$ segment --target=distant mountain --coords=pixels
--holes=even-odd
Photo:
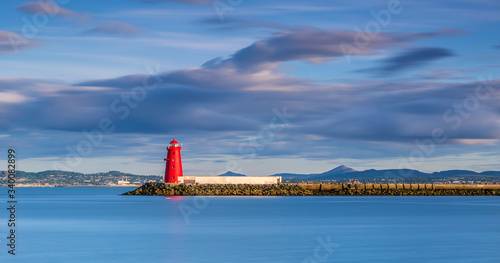
[[[406,169],[390,169],[382,170],[368,169],[370,170],[352,172],[339,177],[339,176],[334,177],[330,176],[321,178],[322,180],[343,179],[352,179],[356,178],[359,179],[385,179],[389,180],[396,179],[409,179],[418,178],[427,179],[429,176],[429,174],[420,172],[421,171]]]
[[[223,174],[217,175],[220,176],[246,176],[246,175],[238,173],[232,172],[233,171],[229,171]]]
[[[473,171],[463,170],[448,170],[446,171],[434,172],[433,171],[432,176],[449,176],[466,175],[477,175],[478,173]]]
[[[485,171],[480,173],[482,175],[487,175],[500,176],[500,171]]]
[[[284,179],[301,179],[322,180],[326,180],[330,178],[330,177],[334,177],[340,175],[348,174],[357,171],[353,169],[342,165],[330,170],[323,173],[315,174],[302,174],[286,173],[282,173],[274,174],[274,176],[281,176],[283,180]]]
[[[350,173],[357,172],[357,170],[352,169],[352,168],[342,165],[323,173],[319,174],[315,177],[320,178],[336,177],[336,176]]]
[[[463,170],[452,170],[430,173],[426,173],[410,169],[391,169],[379,170],[371,169],[363,171],[357,171],[351,168],[342,165],[324,173],[314,174],[305,174],[283,173],[274,174],[274,176],[282,176],[282,180],[329,180],[344,181],[349,179],[380,180],[395,180],[400,181],[404,180],[411,181],[426,181],[447,180],[451,181],[455,180],[474,181],[500,181],[500,171],[487,171],[479,173],[473,171]]]

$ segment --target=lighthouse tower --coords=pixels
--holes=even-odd
[[[181,155],[180,153],[181,147],[174,137],[173,139],[167,147],[168,152],[167,157],[163,160],[166,161],[166,165],[164,179],[164,183],[179,183],[179,177],[183,176],[181,159]]]

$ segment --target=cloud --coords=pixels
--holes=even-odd
[[[483,145],[496,146],[500,139],[456,139],[455,141],[458,143],[468,145]]]
[[[443,28],[445,29],[440,29],[435,32],[416,33],[412,35],[414,39],[420,39],[435,38],[442,37],[457,36],[466,34],[469,32],[465,31],[456,29]]]
[[[37,42],[29,40],[21,35],[12,32],[6,31],[1,31],[0,29],[0,54],[13,53],[18,51],[27,47],[37,46],[39,45]]]
[[[280,32],[269,38],[257,41],[251,45],[238,51],[232,56],[231,60],[240,70],[261,70],[264,68],[274,67],[277,63],[293,60],[324,61],[347,55],[365,55],[374,54],[377,50],[391,46],[403,41],[400,36],[389,34],[376,34],[368,33],[366,34],[369,44],[361,48],[354,47],[354,43],[358,36],[358,32],[341,30],[321,30],[313,28],[302,28],[302,29]]]
[[[137,0],[140,2],[148,4],[160,3],[167,2],[177,2],[181,3],[190,4],[200,5],[207,4],[213,2],[213,0]]]
[[[136,35],[140,33],[140,31],[138,28],[131,25],[127,23],[120,21],[111,21],[104,24],[102,25],[86,31],[84,33],[90,34],[103,35],[122,37],[131,37]]]
[[[14,92],[0,92],[0,103],[18,103],[27,101],[29,98],[18,93]]]
[[[28,14],[45,14],[51,17],[57,16],[69,20],[74,20],[87,23],[96,23],[89,15],[73,11],[62,7],[53,1],[43,0],[39,0],[37,1],[31,1],[18,6],[17,9]],[[88,30],[84,31],[85,34],[100,35],[119,37],[131,37],[140,33],[139,29],[127,23],[120,21],[109,21],[101,25]]]
[[[355,32],[335,30],[327,31],[302,29],[276,34],[269,38],[254,43],[236,52],[227,59],[217,58],[209,61],[201,67],[182,69],[158,74],[154,77],[161,80],[160,90],[153,92],[152,100],[157,100],[156,110],[173,113],[177,122],[189,128],[211,130],[229,126],[220,125],[219,110],[231,108],[231,114],[243,117],[233,129],[238,130],[254,127],[260,123],[265,122],[264,117],[270,108],[292,104],[297,112],[301,112],[301,122],[295,132],[332,138],[342,138],[371,141],[410,141],[417,137],[422,137],[435,126],[442,123],[442,115],[450,105],[461,102],[467,95],[475,84],[469,84],[458,87],[453,85],[429,82],[416,84],[412,83],[403,83],[399,84],[371,82],[363,85],[346,85],[318,84],[311,80],[289,76],[275,69],[278,64],[290,60],[310,60],[314,58],[324,59],[343,55],[336,45],[355,37]],[[422,64],[438,58],[452,55],[449,50],[437,48],[416,48],[386,61],[385,70],[398,70],[416,64]],[[126,90],[143,85],[146,75],[130,75],[114,79],[92,80],[77,84],[84,86],[111,87],[121,90]],[[388,34],[374,38],[372,46],[364,51],[369,55],[379,49],[425,37],[420,34],[407,35],[403,34]],[[161,121],[148,119],[148,113],[138,109],[137,117],[144,123],[127,125],[126,129],[136,130],[139,126],[149,130],[161,130]],[[476,136],[488,138],[494,136],[490,127],[484,127],[485,134],[476,133]],[[458,138],[471,136],[471,130],[463,128],[461,133],[454,135]],[[172,97],[177,99],[166,104],[161,103]],[[195,123],[210,123],[216,125],[195,125]],[[152,110],[155,103],[147,103]],[[404,91],[395,95],[393,90]],[[204,122],[214,117],[214,122]],[[403,128],[416,126],[414,130]],[[431,91],[422,92],[425,87]],[[184,122],[187,118],[191,122]]]
[[[84,86],[66,85],[59,82],[24,79],[0,79],[0,93],[13,92],[32,99],[0,104],[0,133],[10,133],[12,129],[28,131],[39,131],[46,135],[38,137],[50,138],[55,133],[66,133],[64,143],[77,142],[83,138],[82,131],[97,128],[103,118],[110,118],[116,127],[112,136],[105,137],[110,146],[138,147],[143,144],[133,141],[164,135],[181,134],[195,145],[188,148],[193,151],[203,151],[196,143],[211,149],[209,154],[238,154],[239,145],[265,145],[264,150],[258,152],[258,156],[284,156],[299,155],[317,159],[353,156],[357,158],[371,157],[379,151],[385,156],[397,153],[406,154],[416,139],[422,140],[430,138],[434,128],[443,128],[448,138],[447,144],[493,143],[500,138],[500,107],[495,98],[479,101],[480,105],[475,111],[466,111],[470,118],[461,118],[462,125],[457,129],[450,128],[456,121],[448,122],[443,119],[443,114],[451,109],[451,117],[460,118],[460,113],[454,111],[454,105],[463,103],[464,99],[474,94],[479,83],[471,82],[462,84],[433,82],[407,83],[370,82],[362,84],[346,84],[342,85],[320,84],[279,74],[273,77],[277,82],[236,71],[217,74],[216,69],[200,75],[195,69],[181,71],[183,75],[168,78],[166,73],[159,74],[164,82],[156,88],[148,91],[145,100],[138,102],[131,100],[128,108],[122,98],[131,98],[133,87],[142,85],[145,76],[138,75],[102,81],[89,81]],[[296,115],[283,131],[272,134],[273,142],[263,144],[258,138],[260,131],[269,127],[269,123],[276,117],[275,111]],[[302,89],[291,90],[280,83],[293,83]],[[500,84],[500,80],[491,80],[490,85],[497,88]],[[30,142],[38,145],[46,140],[37,141],[30,137]],[[302,140],[306,136],[320,139],[314,140]],[[112,153],[106,146],[101,151]],[[200,136],[205,140],[214,139],[208,145]],[[113,101],[120,101],[113,109]],[[241,141],[248,137],[250,142]],[[164,149],[159,143],[157,149]],[[225,79],[214,84],[220,78]]]
[[[359,72],[375,72],[381,74],[386,74],[406,70],[411,68],[418,67],[422,66],[436,60],[454,55],[451,50],[446,49],[442,48],[432,47],[423,47],[421,48],[416,48],[409,50],[407,50],[403,53],[394,57],[386,59],[383,63],[384,65],[379,67],[361,70]]]
[[[449,79],[458,80],[469,79],[468,75],[471,73],[476,73],[481,70],[477,69],[460,69],[440,68],[427,68],[423,69],[424,74],[419,74],[415,77],[421,80],[438,80]]]
[[[309,27],[302,27],[279,32],[268,38],[254,42],[253,44],[236,52],[228,59],[221,61],[221,64],[226,63],[232,64],[242,71],[260,71],[266,69],[274,68],[280,63],[295,60],[304,60],[313,63],[319,63],[334,59],[341,57],[348,59],[352,56],[370,55],[375,54],[384,49],[406,45],[412,41],[421,39],[455,35],[460,33],[450,30],[441,30],[437,32],[412,34],[396,33],[380,33],[362,32],[342,30],[325,30]],[[395,58],[388,63],[404,65],[405,60],[412,60],[418,62],[418,57],[423,56],[422,62],[436,57],[449,55],[443,51],[436,48],[423,48],[412,53],[402,55],[401,58]]]
[[[58,16],[65,18],[65,19],[82,21],[88,19],[87,15],[63,8],[54,1],[42,0],[34,1],[27,2],[18,6],[17,9],[22,12],[29,14],[45,14],[51,16],[51,17]]]
[[[459,129],[453,130],[450,123],[443,120],[443,114],[473,93],[478,83],[398,83],[396,89],[392,83],[380,82],[341,86],[306,83],[307,90],[293,91],[241,90],[211,86],[202,82],[190,86],[167,83],[149,91],[146,98],[133,107],[124,119],[120,119],[124,111],[113,112],[111,106],[114,100],[121,100],[115,109],[128,105],[121,98],[130,98],[131,86],[122,81],[122,86],[110,89],[93,89],[37,80],[18,79],[1,86],[10,91],[15,90],[24,95],[28,94],[37,99],[7,104],[0,103],[0,133],[19,134],[9,129],[36,131],[43,133],[41,137],[50,138],[55,134],[64,137],[64,141],[51,144],[63,152],[66,145],[72,145],[85,138],[81,132],[97,128],[102,118],[110,118],[116,127],[112,135],[106,137],[106,143],[94,156],[104,153],[116,155],[116,147],[121,147],[120,153],[131,147],[144,148],[147,143],[140,142],[156,136],[181,135],[194,145],[186,147],[191,153],[203,151],[207,157],[219,154],[247,154],[260,147],[257,156],[300,156],[316,159],[354,157],[358,159],[387,156],[398,154],[407,155],[416,139],[422,140],[430,138],[434,128],[444,128],[449,139],[445,144],[470,144],[474,142],[492,143],[500,138],[500,123],[496,121],[500,115],[500,107],[495,99],[480,101],[481,105],[468,119],[462,119],[463,123]],[[258,137],[261,131],[269,132],[269,124],[276,116],[274,110],[295,115],[287,127],[262,139]],[[248,86],[266,86],[266,80],[258,80]],[[47,139],[37,141],[31,137],[29,141],[36,145],[43,144]],[[160,139],[154,147],[164,149]],[[499,86],[500,80],[493,80],[490,85]],[[304,140],[305,136],[319,138],[315,140]],[[239,152],[240,145],[245,145],[245,151]],[[225,85],[231,86],[237,84],[229,81]],[[458,117],[460,113],[454,112],[450,116]],[[262,142],[272,137],[270,144]],[[22,139],[10,141],[21,144]],[[53,84],[60,89],[49,89]],[[48,154],[40,151],[41,156]],[[277,124],[283,123],[278,119]]]
[[[117,119],[126,112],[116,108],[127,105],[121,98],[130,98],[132,87],[141,86],[146,76],[137,75],[115,79],[89,81],[78,86],[60,85],[59,89],[47,89],[58,83],[25,82],[20,81],[3,86],[9,93],[16,89],[21,95],[39,98],[35,101],[28,101],[9,106],[6,110],[12,110],[31,118],[18,118],[8,123],[19,122],[20,126],[35,122],[39,128],[69,131],[75,131],[97,125],[102,118],[108,117],[117,121],[117,133],[183,133],[191,131],[207,132],[212,131],[228,132],[243,131],[257,131],[268,122],[274,109],[288,108],[289,112],[297,115],[289,132],[297,135],[304,134],[336,139],[360,140],[370,142],[386,141],[411,143],[415,138],[427,138],[434,128],[442,127],[447,130],[450,139],[500,139],[500,122],[492,121],[499,118],[500,108],[494,99],[480,101],[481,106],[473,112],[475,118],[461,119],[461,127],[455,130],[450,128],[456,121],[446,121],[442,115],[451,110],[448,117],[459,118],[454,105],[463,103],[464,99],[474,94],[479,83],[473,82],[461,84],[432,82],[404,83],[371,82],[365,84],[345,85],[320,84],[279,74],[268,73],[268,77],[258,77],[253,73],[240,73],[236,71],[219,72],[213,69],[199,68],[159,74],[163,83],[147,93],[147,98],[132,108],[124,120]],[[489,84],[494,87],[500,84],[500,80],[494,80]],[[120,101],[113,112],[112,105],[114,100]],[[114,87],[107,90],[103,86]],[[44,94],[39,92],[45,88]]]
[[[157,75],[154,77],[161,80],[162,85],[172,87],[192,87],[205,90],[232,91],[277,91],[290,92],[294,91],[307,90],[309,81],[291,76],[287,76],[283,73],[266,70],[254,72],[240,72],[237,68],[232,67],[230,63],[225,62],[222,64],[212,64],[211,66],[182,69],[163,73]],[[130,75],[117,78],[87,81],[76,84],[83,86],[92,86],[111,87],[125,89],[143,85],[146,75]]]
[[[492,142],[500,138],[500,107],[495,96],[479,101],[480,105],[474,112],[468,112],[475,117],[461,119],[462,123],[459,129],[450,128],[454,122],[446,122],[442,115],[451,109],[453,117],[460,117],[459,113],[453,111],[456,104],[463,104],[464,99],[474,95],[479,82],[456,83],[424,82],[350,81],[340,84],[320,83],[284,73],[277,66],[285,61],[298,60],[333,59],[344,55],[338,45],[356,36],[356,32],[302,28],[275,34],[235,52],[231,57],[211,60],[202,66],[157,73],[153,76],[138,74],[115,78],[90,80],[72,85],[63,82],[31,79],[0,78],[0,92],[22,96],[29,99],[0,103],[0,133],[14,129],[77,133],[97,127],[103,118],[110,118],[116,127],[112,138],[146,138],[168,134],[192,135],[194,141],[201,142],[199,135],[216,139],[206,146],[219,154],[234,151],[239,147],[228,143],[243,138],[255,138],[276,116],[276,111],[286,111],[295,116],[280,141],[286,143],[269,143],[267,149],[257,154],[281,156],[295,154],[317,158],[351,156],[363,157],[358,150],[339,153],[337,149],[314,150],[323,145],[355,145],[374,156],[366,149],[381,151],[388,145],[410,145],[417,139],[429,138],[433,129],[441,127],[446,130],[450,143],[470,143],[475,141]],[[448,50],[436,48],[416,48],[383,62],[386,67],[416,63],[425,63],[446,56]],[[421,34],[379,34],[362,53],[368,55],[393,46],[406,46],[411,40],[422,39]],[[133,89],[145,84],[158,84],[156,88],[148,89],[142,101],[129,101],[137,95]],[[490,86],[497,87],[500,80],[492,80]],[[321,139],[301,141],[304,136]],[[123,139],[117,145],[130,143]],[[315,153],[300,152],[309,149]]]
[[[222,24],[220,18],[208,18],[199,21],[201,24],[213,26],[219,29],[224,30],[240,30],[243,28],[256,29],[279,30],[292,30],[295,28],[288,25],[277,23],[265,21],[249,19],[241,19],[225,18]]]
[[[263,117],[270,108],[293,104],[296,110],[303,114],[298,118],[310,123],[302,127],[298,125],[297,132],[333,138],[346,138],[371,141],[388,140],[407,140],[416,136],[422,136],[423,132],[414,133],[400,130],[405,124],[405,118],[423,116],[415,122],[424,122],[430,115],[437,122],[442,121],[441,116],[446,110],[446,106],[465,97],[449,98],[458,94],[455,92],[449,94],[439,93],[446,88],[441,84],[429,82],[425,85],[432,89],[434,93],[422,94],[422,86],[409,83],[399,85],[398,90],[405,90],[397,96],[393,95],[393,85],[389,83],[371,83],[364,85],[337,85],[319,84],[310,80],[289,76],[275,69],[277,65],[285,61],[296,60],[326,59],[344,55],[338,45],[356,36],[356,32],[336,30],[325,31],[306,28],[276,34],[269,38],[258,41],[236,52],[227,59],[217,58],[207,62],[201,67],[182,69],[158,74],[154,77],[161,80],[160,88],[151,93],[152,98],[147,107],[155,108],[160,112],[169,112],[174,114],[177,121],[187,128],[212,130],[228,126],[220,124],[220,110],[231,109],[231,114],[243,117],[233,129],[247,129],[265,121]],[[396,64],[402,67],[409,63],[423,63],[447,55],[447,50],[436,48],[419,48],[408,52],[388,61],[393,68]],[[77,84],[83,86],[112,87],[124,91],[143,85],[146,75],[130,75],[114,79],[92,80]],[[387,34],[374,37],[371,46],[365,49],[366,54],[373,54],[376,50],[425,37],[420,34]],[[125,129],[136,129],[143,126],[146,130],[161,130],[161,121],[147,118],[150,114],[137,109],[137,116],[144,123],[127,125]],[[370,95],[373,90],[377,91],[377,96]],[[215,126],[194,124],[211,123]],[[168,101],[172,97],[176,97],[175,101]],[[434,96],[442,99],[432,100]],[[305,127],[316,127],[309,130]],[[214,121],[204,122],[213,118]],[[191,122],[184,122],[187,118]]]

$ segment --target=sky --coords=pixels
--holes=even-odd
[[[147,175],[163,175],[166,147],[173,137],[181,143],[184,175],[213,175],[231,171],[252,175],[268,175],[281,172],[304,173],[320,173],[344,165],[357,169],[414,169],[426,172],[459,169],[478,171],[500,170],[500,39],[498,35],[500,2],[484,0],[402,1],[392,0],[338,1],[158,0],[53,0],[49,1],[6,1],[0,10],[0,136],[5,161],[9,147],[16,150],[18,169],[26,171],[61,170],[90,173],[114,170]]]

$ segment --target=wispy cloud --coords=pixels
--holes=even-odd
[[[450,79],[457,80],[470,79],[469,74],[472,73],[476,73],[482,70],[474,69],[461,69],[439,68],[426,68],[424,69],[423,70],[423,74],[419,74],[415,77],[418,79],[425,80],[437,80]]]
[[[271,37],[254,42],[253,44],[234,53],[231,58],[220,62],[223,63],[231,63],[241,70],[250,71],[257,71],[265,69],[273,68],[278,64],[286,61],[297,60],[303,60],[315,63],[320,63],[340,57],[355,55],[359,56],[368,55],[372,55],[384,49],[401,46],[415,40],[459,34],[452,30],[443,30],[438,32],[409,34],[401,33],[377,33],[364,32],[364,38],[368,39],[367,43],[362,46],[355,44],[359,37],[359,32],[355,31],[341,30],[336,29],[328,30],[324,30],[308,27],[303,27],[283,31],[275,34]],[[387,62],[387,70],[392,69],[392,66],[399,66],[408,67],[411,62],[422,62],[449,55],[446,50],[437,48],[422,48],[416,49],[392,59]]]
[[[65,19],[71,20],[84,21],[89,19],[89,16],[86,14],[66,9],[57,4],[53,1],[43,0],[39,0],[37,1],[32,1],[22,4],[17,7],[18,10],[28,14],[46,14],[50,16],[59,16]]]
[[[433,61],[454,55],[451,50],[446,49],[442,48],[432,47],[424,47],[420,48],[416,48],[404,51],[404,52],[396,56],[387,59],[382,62],[383,66],[368,69],[360,70],[360,72],[370,72],[380,74],[382,75],[390,73],[399,71],[403,71],[411,68],[420,67],[429,63]]]
[[[205,132],[217,131],[223,133],[256,131],[268,122],[270,110],[288,105],[290,110],[298,114],[293,127],[287,128],[287,134],[294,136],[312,135],[330,139],[354,140],[375,143],[383,141],[412,143],[415,138],[425,138],[436,127],[450,127],[443,119],[443,114],[455,104],[462,103],[463,99],[474,93],[479,83],[471,82],[462,84],[450,83],[397,83],[397,90],[395,84],[384,82],[373,82],[365,84],[344,86],[320,84],[282,75],[269,73],[267,77],[253,74],[224,71],[212,67],[212,71],[185,70],[160,75],[164,83],[156,89],[149,92],[146,101],[133,110],[128,118],[117,122],[116,134],[138,133],[151,134]],[[35,127],[43,130],[80,131],[96,125],[104,117],[115,119],[123,112],[115,114],[111,111],[111,102],[124,94],[128,94],[132,87],[140,86],[145,76],[136,75],[114,79],[89,81],[78,86],[32,80],[14,79],[0,80],[2,93],[26,97],[33,96],[36,100],[20,99],[7,105],[0,103],[0,111],[4,112],[1,122],[21,128]],[[472,118],[458,130],[448,129],[449,143],[460,143],[469,144],[475,140],[500,140],[500,122],[490,121],[499,118],[500,109],[495,100],[485,100]],[[491,86],[500,85],[500,80],[492,80]]]
[[[182,3],[199,5],[203,4],[207,4],[213,2],[213,0],[136,0],[143,3],[150,4],[166,2],[177,2]]]
[[[18,10],[25,13],[34,15],[39,14],[44,14],[53,17],[60,17],[67,20],[77,21],[86,24],[100,24],[100,25],[84,31],[83,33],[89,35],[101,35],[115,37],[130,37],[138,35],[141,31],[140,29],[128,23],[119,20],[100,22],[95,20],[88,14],[78,12],[64,8],[53,1],[45,0],[38,0],[25,3],[17,6]]]
[[[198,22],[201,24],[213,26],[218,29],[225,30],[240,30],[244,28],[257,29],[278,30],[282,31],[287,30],[292,30],[297,27],[295,27],[279,23],[258,20],[252,19],[241,19],[225,18],[223,24],[219,18],[210,18],[206,19],[203,19]]]
[[[500,140],[500,139],[456,139],[454,141],[460,144],[473,145],[484,145],[495,146]]]
[[[140,29],[127,23],[120,21],[111,21],[99,26],[83,32],[87,34],[102,35],[122,37],[132,37],[138,35],[141,31]]]
[[[38,46],[39,44],[37,42],[30,40],[26,38],[21,35],[11,32],[7,31],[1,31],[0,29],[0,54],[12,53],[28,47]]]
[[[416,137],[423,136],[434,127],[442,124],[442,113],[453,103],[462,101],[477,84],[473,82],[459,85],[438,83],[398,83],[396,93],[393,83],[379,82],[346,85],[320,84],[314,81],[285,74],[276,67],[281,63],[293,60],[327,60],[345,55],[339,45],[352,40],[356,32],[351,31],[302,28],[274,34],[237,51],[228,58],[216,59],[200,67],[187,68],[161,73],[155,76],[161,80],[161,86],[149,93],[147,101],[136,109],[117,128],[117,133],[158,133],[196,131],[253,131],[267,121],[269,110],[293,102],[294,109],[301,112],[294,128],[290,129],[292,133],[334,138],[371,141],[410,141]],[[34,116],[31,121],[44,119],[44,123],[39,123],[39,128],[69,131],[78,130],[99,122],[100,117],[113,117],[109,107],[112,101],[135,87],[143,85],[144,75],[138,74],[109,79],[85,81],[74,86],[40,81],[6,81],[2,92],[12,92],[16,90],[22,95],[37,93],[39,99],[35,102],[17,102],[19,112]],[[396,70],[452,55],[449,50],[438,48],[416,48],[383,62],[385,71]],[[474,128],[468,126],[450,135],[451,138],[488,139],[497,139],[496,129],[500,126],[482,121],[496,115],[494,110],[484,110],[474,121]],[[387,33],[374,36],[370,46],[359,55],[370,55],[392,46],[404,45],[414,40],[440,36],[440,34],[419,34]],[[158,118],[157,113],[170,112],[169,118]],[[493,109],[499,108],[490,102],[485,102]],[[22,118],[17,118],[20,126]]]
[[[29,98],[25,96],[15,92],[0,92],[0,103],[18,103],[27,101]]]
[[[349,50],[346,50],[346,45],[353,42],[356,36],[357,32],[353,31],[339,30],[322,30],[314,28],[300,28],[302,29],[289,30],[274,34],[272,37],[254,42],[253,44],[234,53],[230,59],[224,61],[224,63],[231,63],[241,70],[250,71],[258,71],[267,68],[273,68],[278,64],[286,61],[297,60],[304,60],[316,63],[325,61],[346,55],[350,55]],[[355,55],[364,55],[373,54],[378,50],[384,48],[403,42],[399,36],[390,34],[372,34],[370,44],[357,51]]]

